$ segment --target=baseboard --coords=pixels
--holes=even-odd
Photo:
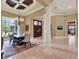
[[[52,36],[52,38],[67,38],[67,36]]]

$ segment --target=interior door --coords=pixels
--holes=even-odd
[[[38,37],[42,36],[42,21],[36,20],[34,20],[33,23],[33,31],[34,29],[33,33],[34,31],[33,35],[34,37]]]

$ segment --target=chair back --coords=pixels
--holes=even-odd
[[[11,34],[8,34],[9,38],[11,38]]]
[[[20,36],[21,40],[23,40],[25,39],[25,36],[21,37]]]
[[[13,39],[13,34],[8,34],[9,38],[12,39]]]
[[[29,42],[30,40],[30,34],[26,34],[25,37],[25,42]]]

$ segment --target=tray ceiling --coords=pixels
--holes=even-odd
[[[18,5],[16,0],[9,0],[11,1],[15,1],[15,3],[10,2],[12,3],[11,7],[12,6],[11,8],[7,3],[6,5],[6,0],[2,0],[1,3],[2,3],[2,7],[1,7],[3,11],[5,11],[10,12],[15,14],[19,14],[18,11],[18,9],[22,8],[24,10],[21,10],[21,15],[25,16],[34,12],[40,9],[44,8],[44,5],[49,4],[49,0],[34,0],[29,2],[28,0],[28,3],[27,2],[26,4],[27,0],[21,0],[22,4],[20,6]],[[66,14],[77,13],[77,4],[78,0],[63,0],[57,1],[59,0],[53,0],[51,6],[51,12],[53,15],[58,14],[58,15],[61,14]],[[31,4],[27,4],[29,3],[31,3]],[[32,2],[33,2],[34,3],[32,3]],[[6,7],[6,8],[5,9],[5,7]]]
[[[20,0],[21,1],[18,0],[2,0],[1,3],[1,8],[4,12],[5,11],[12,13],[17,14],[19,15],[19,11],[18,11],[20,8],[21,15],[24,16],[25,16],[31,13],[36,11],[36,10],[44,8],[43,7],[43,5],[42,5],[38,2],[35,0]],[[19,3],[17,2],[19,1]],[[20,5],[18,4],[20,3]],[[6,7],[6,8],[5,9],[5,7]]]
[[[6,0],[6,4],[10,5],[9,6],[14,8],[18,3],[18,7],[17,5],[16,9],[25,9],[27,5],[28,6],[30,6],[33,2],[33,0]],[[26,6],[23,5],[21,4],[25,4]]]

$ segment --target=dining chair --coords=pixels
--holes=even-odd
[[[26,42],[21,41],[25,39],[25,36],[17,37],[14,36],[13,45],[13,46],[17,45],[21,45],[19,46],[24,45],[26,46]]]
[[[19,45],[24,45],[26,48],[26,42],[22,41],[25,39],[25,36],[21,36],[20,38]]]
[[[30,47],[31,45],[30,38],[30,34],[25,34],[25,38],[24,42],[29,43]]]
[[[8,34],[9,38],[9,39],[10,45],[13,38],[11,34]]]
[[[18,44],[19,44],[20,40],[21,39],[14,36],[13,37],[13,41],[12,45],[14,46]]]

